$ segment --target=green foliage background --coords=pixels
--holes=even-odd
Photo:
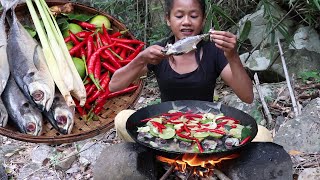
[[[285,25],[279,22],[279,17],[274,17],[272,11],[274,2],[288,12],[291,8],[290,18],[302,24],[312,26],[320,33],[320,0],[249,0],[206,0],[207,6],[207,13],[205,31],[212,27],[224,30],[228,29],[235,25],[238,21],[247,14],[253,12],[263,4],[265,7],[265,16],[268,21],[268,28],[271,32],[267,38],[271,38],[275,35],[273,31],[279,30],[289,42],[290,40],[289,34],[286,30]],[[108,13],[123,22],[138,39],[143,40],[150,44],[165,37],[170,33],[164,21],[164,0],[72,0],[75,2],[83,3]],[[241,34],[240,43],[245,40],[247,35],[250,30],[250,23],[248,23]]]

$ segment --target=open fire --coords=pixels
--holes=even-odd
[[[157,156],[157,160],[163,163],[165,163],[172,167],[167,171],[172,171],[168,173],[172,173],[174,171],[181,172],[179,173],[183,173],[188,177],[192,176],[199,177],[212,177],[216,172],[216,166],[220,164],[221,162],[239,157],[239,154],[233,154],[221,157],[217,156],[199,156],[196,154],[185,154],[182,156],[177,157],[179,158],[173,159],[172,159],[160,156]],[[187,179],[189,178],[184,178]]]

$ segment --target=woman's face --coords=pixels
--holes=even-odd
[[[201,9],[200,4],[195,0],[174,0],[173,7],[169,14],[166,18],[167,20],[167,24],[171,29],[177,40],[184,38],[184,37],[198,35],[201,31],[203,27],[204,23],[204,16]]]

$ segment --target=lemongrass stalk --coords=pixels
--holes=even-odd
[[[46,14],[45,9],[43,9],[39,0],[34,0],[34,2],[35,2],[43,22],[47,35],[51,49],[56,60],[61,74],[63,74],[62,79],[63,77],[64,82],[66,85],[69,91],[72,91],[74,87],[73,86],[73,76],[69,68],[68,69],[68,65],[60,47],[55,37],[54,28],[53,24],[50,20],[51,18]]]
[[[57,23],[55,18],[51,13],[50,9],[44,0],[40,0],[41,3],[43,8],[46,9],[46,15],[51,17],[51,22],[53,23],[55,30],[55,36],[63,53],[67,63],[73,76],[74,87],[72,92],[71,93],[74,97],[80,101],[80,103],[78,103],[82,106],[85,104],[86,100],[86,92],[85,87],[79,74],[72,60],[72,58],[69,52],[65,42],[62,34]]]
[[[59,69],[52,51],[49,45],[48,39],[42,26],[41,25],[40,21],[33,5],[31,0],[26,0],[26,3],[28,7],[31,17],[33,21],[40,40],[48,68],[53,79],[56,85],[63,96],[68,106],[75,106],[75,104],[68,89],[67,88],[61,76]]]

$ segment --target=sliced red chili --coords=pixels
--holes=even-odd
[[[251,136],[249,136],[247,137],[241,141],[239,145],[241,145],[239,146],[243,145],[250,140]]]

